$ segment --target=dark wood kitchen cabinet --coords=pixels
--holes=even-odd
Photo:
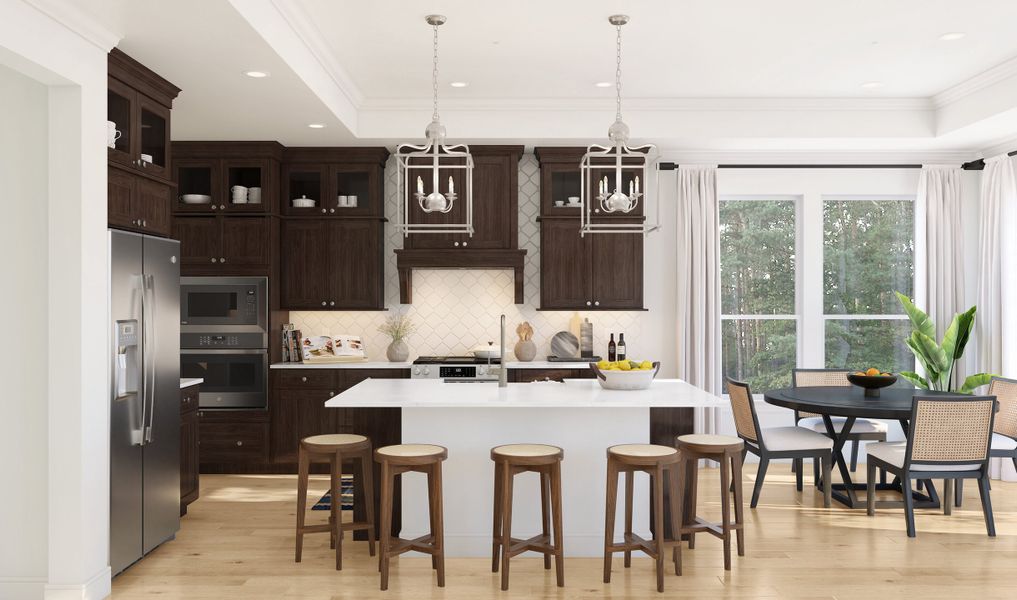
[[[182,517],[187,511],[187,506],[199,497],[199,472],[200,468],[199,453],[199,421],[198,414],[199,400],[198,400],[200,385],[194,385],[181,389],[180,440],[180,513]]]
[[[177,214],[277,214],[278,204],[280,163],[283,147],[278,142],[206,141],[173,142],[174,167],[173,171],[179,194],[172,210]],[[198,203],[184,202],[184,195],[209,196],[209,201]],[[233,188],[243,187],[239,195],[234,202]]]
[[[578,217],[542,217],[540,222],[541,232],[541,310],[643,310],[643,236],[639,234],[591,234],[581,237]]]
[[[199,424],[199,460],[201,473],[232,473],[259,472],[259,468],[269,462],[269,414],[267,410],[249,410],[205,409],[198,412]]]
[[[162,236],[170,235],[170,215],[173,184],[170,178],[171,161],[170,120],[172,102],[179,92],[178,88],[117,49],[113,49],[108,56],[108,78],[107,117],[117,132],[112,146],[108,148],[108,226]]]
[[[176,215],[173,220],[173,237],[181,242],[181,257],[182,273],[186,275],[235,274],[255,274],[262,269],[267,274],[270,266],[276,221],[270,216],[244,216],[228,215],[206,216]]]
[[[281,211],[283,215],[325,218],[368,217],[383,219],[385,215],[384,178],[384,167],[390,153],[385,147],[296,147],[283,150]],[[313,206],[293,206],[293,199],[306,199],[314,202]],[[340,197],[346,201],[340,204]]]
[[[283,218],[280,239],[281,308],[287,310],[384,310],[383,221],[371,218],[323,219],[295,219]]]
[[[509,382],[526,383],[540,381],[562,381],[565,379],[592,379],[594,375],[591,369],[587,369],[550,368],[552,369],[509,369],[508,376]]]

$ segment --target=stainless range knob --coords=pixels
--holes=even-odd
[[[420,371],[419,367],[414,367],[413,371],[413,375],[420,375]]]
[[[429,369],[430,368],[425,366],[423,369],[423,375],[428,376],[429,376],[430,372]]]

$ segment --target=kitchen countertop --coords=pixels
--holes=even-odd
[[[408,369],[412,367],[412,362],[369,361],[356,363],[340,363],[310,364],[287,362],[278,362],[270,365],[270,369]],[[570,362],[530,361],[531,362],[507,361],[506,366],[510,369],[587,369],[589,363],[580,361]]]
[[[564,382],[511,383],[505,388],[499,388],[495,382],[473,383],[448,383],[435,379],[368,379],[326,401],[325,407],[397,408],[616,408],[697,407],[718,407],[726,405],[723,399],[678,379],[656,379],[648,390],[628,391],[604,390],[595,380],[569,379]]]
[[[204,380],[201,378],[180,378],[180,389],[182,389],[203,383]]]

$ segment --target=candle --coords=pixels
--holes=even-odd
[[[604,193],[608,192],[609,187],[608,178],[607,176],[604,176],[603,180],[604,188]]]
[[[452,176],[449,176],[449,182],[448,189],[449,193],[454,193],[454,184]]]
[[[630,197],[631,196],[633,195],[635,190],[634,186],[634,182],[630,180],[629,193]]]
[[[423,193],[423,185],[422,178],[418,175],[417,182],[417,192],[421,194]]]
[[[638,174],[635,178],[635,192],[638,193],[640,189],[639,181],[639,177]]]

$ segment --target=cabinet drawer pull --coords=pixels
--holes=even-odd
[[[237,441],[235,445],[239,447],[243,445],[243,442],[241,441]]]

